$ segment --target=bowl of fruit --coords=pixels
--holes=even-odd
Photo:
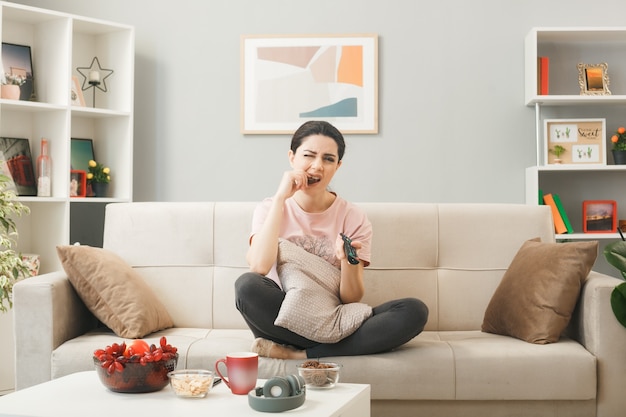
[[[169,384],[168,373],[176,368],[178,357],[177,348],[168,344],[166,338],[162,337],[157,347],[154,343],[150,345],[142,339],[137,339],[127,344],[123,342],[119,344],[115,343],[103,349],[96,349],[93,359],[98,376],[105,387],[114,392],[127,393],[142,393],[159,391]]]

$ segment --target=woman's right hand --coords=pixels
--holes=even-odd
[[[294,195],[296,191],[306,188],[308,186],[307,179],[308,177],[305,171],[299,170],[293,170],[284,172],[280,183],[275,196],[284,200],[289,198]]]
[[[300,170],[293,170],[291,171],[286,171],[283,175],[266,218],[262,227],[251,239],[250,246],[247,256],[247,260],[250,266],[252,271],[265,275],[269,272],[277,257],[279,233],[283,217],[283,208],[286,200],[295,194],[296,191],[308,187],[306,171]]]

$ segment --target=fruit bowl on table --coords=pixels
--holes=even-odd
[[[333,388],[339,381],[340,370],[343,365],[331,362],[321,362],[314,360],[308,360],[301,364],[297,365],[298,374],[304,379],[307,388],[316,389],[326,389]]]
[[[123,393],[143,393],[159,391],[169,384],[168,373],[176,368],[178,357],[177,349],[168,344],[163,336],[159,346],[154,345],[148,345],[145,341],[138,339],[127,346],[124,341],[120,344],[114,343],[104,349],[99,349],[94,352],[94,362],[97,373],[103,385],[111,391]],[[133,346],[140,346],[134,350]]]

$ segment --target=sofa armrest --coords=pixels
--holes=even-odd
[[[597,417],[621,416],[626,408],[626,398],[623,394],[623,379],[626,374],[626,329],[617,320],[612,311],[610,303],[611,293],[616,285],[621,284],[622,280],[592,271],[589,276],[583,288],[579,305],[578,328],[578,339],[597,359]]]
[[[15,381],[16,390],[28,387],[51,379],[51,365],[52,351],[66,341],[83,334],[89,330],[97,327],[98,322],[80,299],[63,271],[39,275],[23,280],[14,285],[13,299],[16,364]]]

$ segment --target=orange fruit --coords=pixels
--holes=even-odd
[[[140,339],[136,339],[128,344],[123,356],[130,357],[134,355],[138,355],[142,356],[146,353],[150,353],[150,347],[148,343],[144,340]]]

